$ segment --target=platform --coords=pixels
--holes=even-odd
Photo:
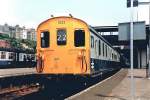
[[[75,95],[68,98],[66,99],[69,100],[131,100],[130,89],[130,70],[124,69],[122,69],[122,70],[113,76],[91,87]],[[150,100],[150,80],[146,78],[146,74],[144,69],[134,69],[134,73],[135,91],[135,100]],[[127,73],[128,71],[128,75]]]
[[[36,73],[36,69],[34,68],[14,68],[10,69],[0,69],[0,78],[10,77],[15,76],[25,75],[34,74]]]

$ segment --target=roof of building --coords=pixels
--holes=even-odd
[[[93,26],[94,29],[98,32],[118,32],[118,26]],[[149,29],[149,25],[146,25],[146,33],[148,34]]]

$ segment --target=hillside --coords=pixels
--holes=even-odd
[[[21,39],[10,38],[7,34],[0,34],[0,40],[5,40],[10,43],[11,47],[17,49],[29,49],[32,50],[30,49],[35,50],[36,46],[36,42],[31,40]]]

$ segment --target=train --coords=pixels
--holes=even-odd
[[[5,67],[5,69],[10,68],[28,68],[35,67],[36,65],[36,57],[35,52],[31,51],[20,50],[16,49],[2,48],[0,48],[0,69],[4,69]]]
[[[99,76],[102,72],[107,70],[107,71],[116,69],[120,69],[120,54],[112,47],[110,43],[109,43],[97,32],[89,25],[84,21],[80,19],[72,17],[73,16],[59,16],[57,17],[53,17],[39,24],[37,28],[37,44],[36,48],[37,56],[37,64],[36,68],[38,73],[45,76],[53,78],[54,77],[62,77],[63,75],[63,78],[72,76],[71,77],[73,78],[77,76],[78,77],[94,77]]]

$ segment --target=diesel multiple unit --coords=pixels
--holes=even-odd
[[[63,16],[59,16],[61,17],[54,17],[43,22],[38,26],[37,31],[37,72],[47,75],[61,75],[65,76],[70,75],[74,76],[78,75],[83,76],[88,76],[97,75],[104,70],[111,70],[119,67],[120,60],[120,56],[118,52],[98,33],[91,27],[88,24],[81,20],[76,18]]]

